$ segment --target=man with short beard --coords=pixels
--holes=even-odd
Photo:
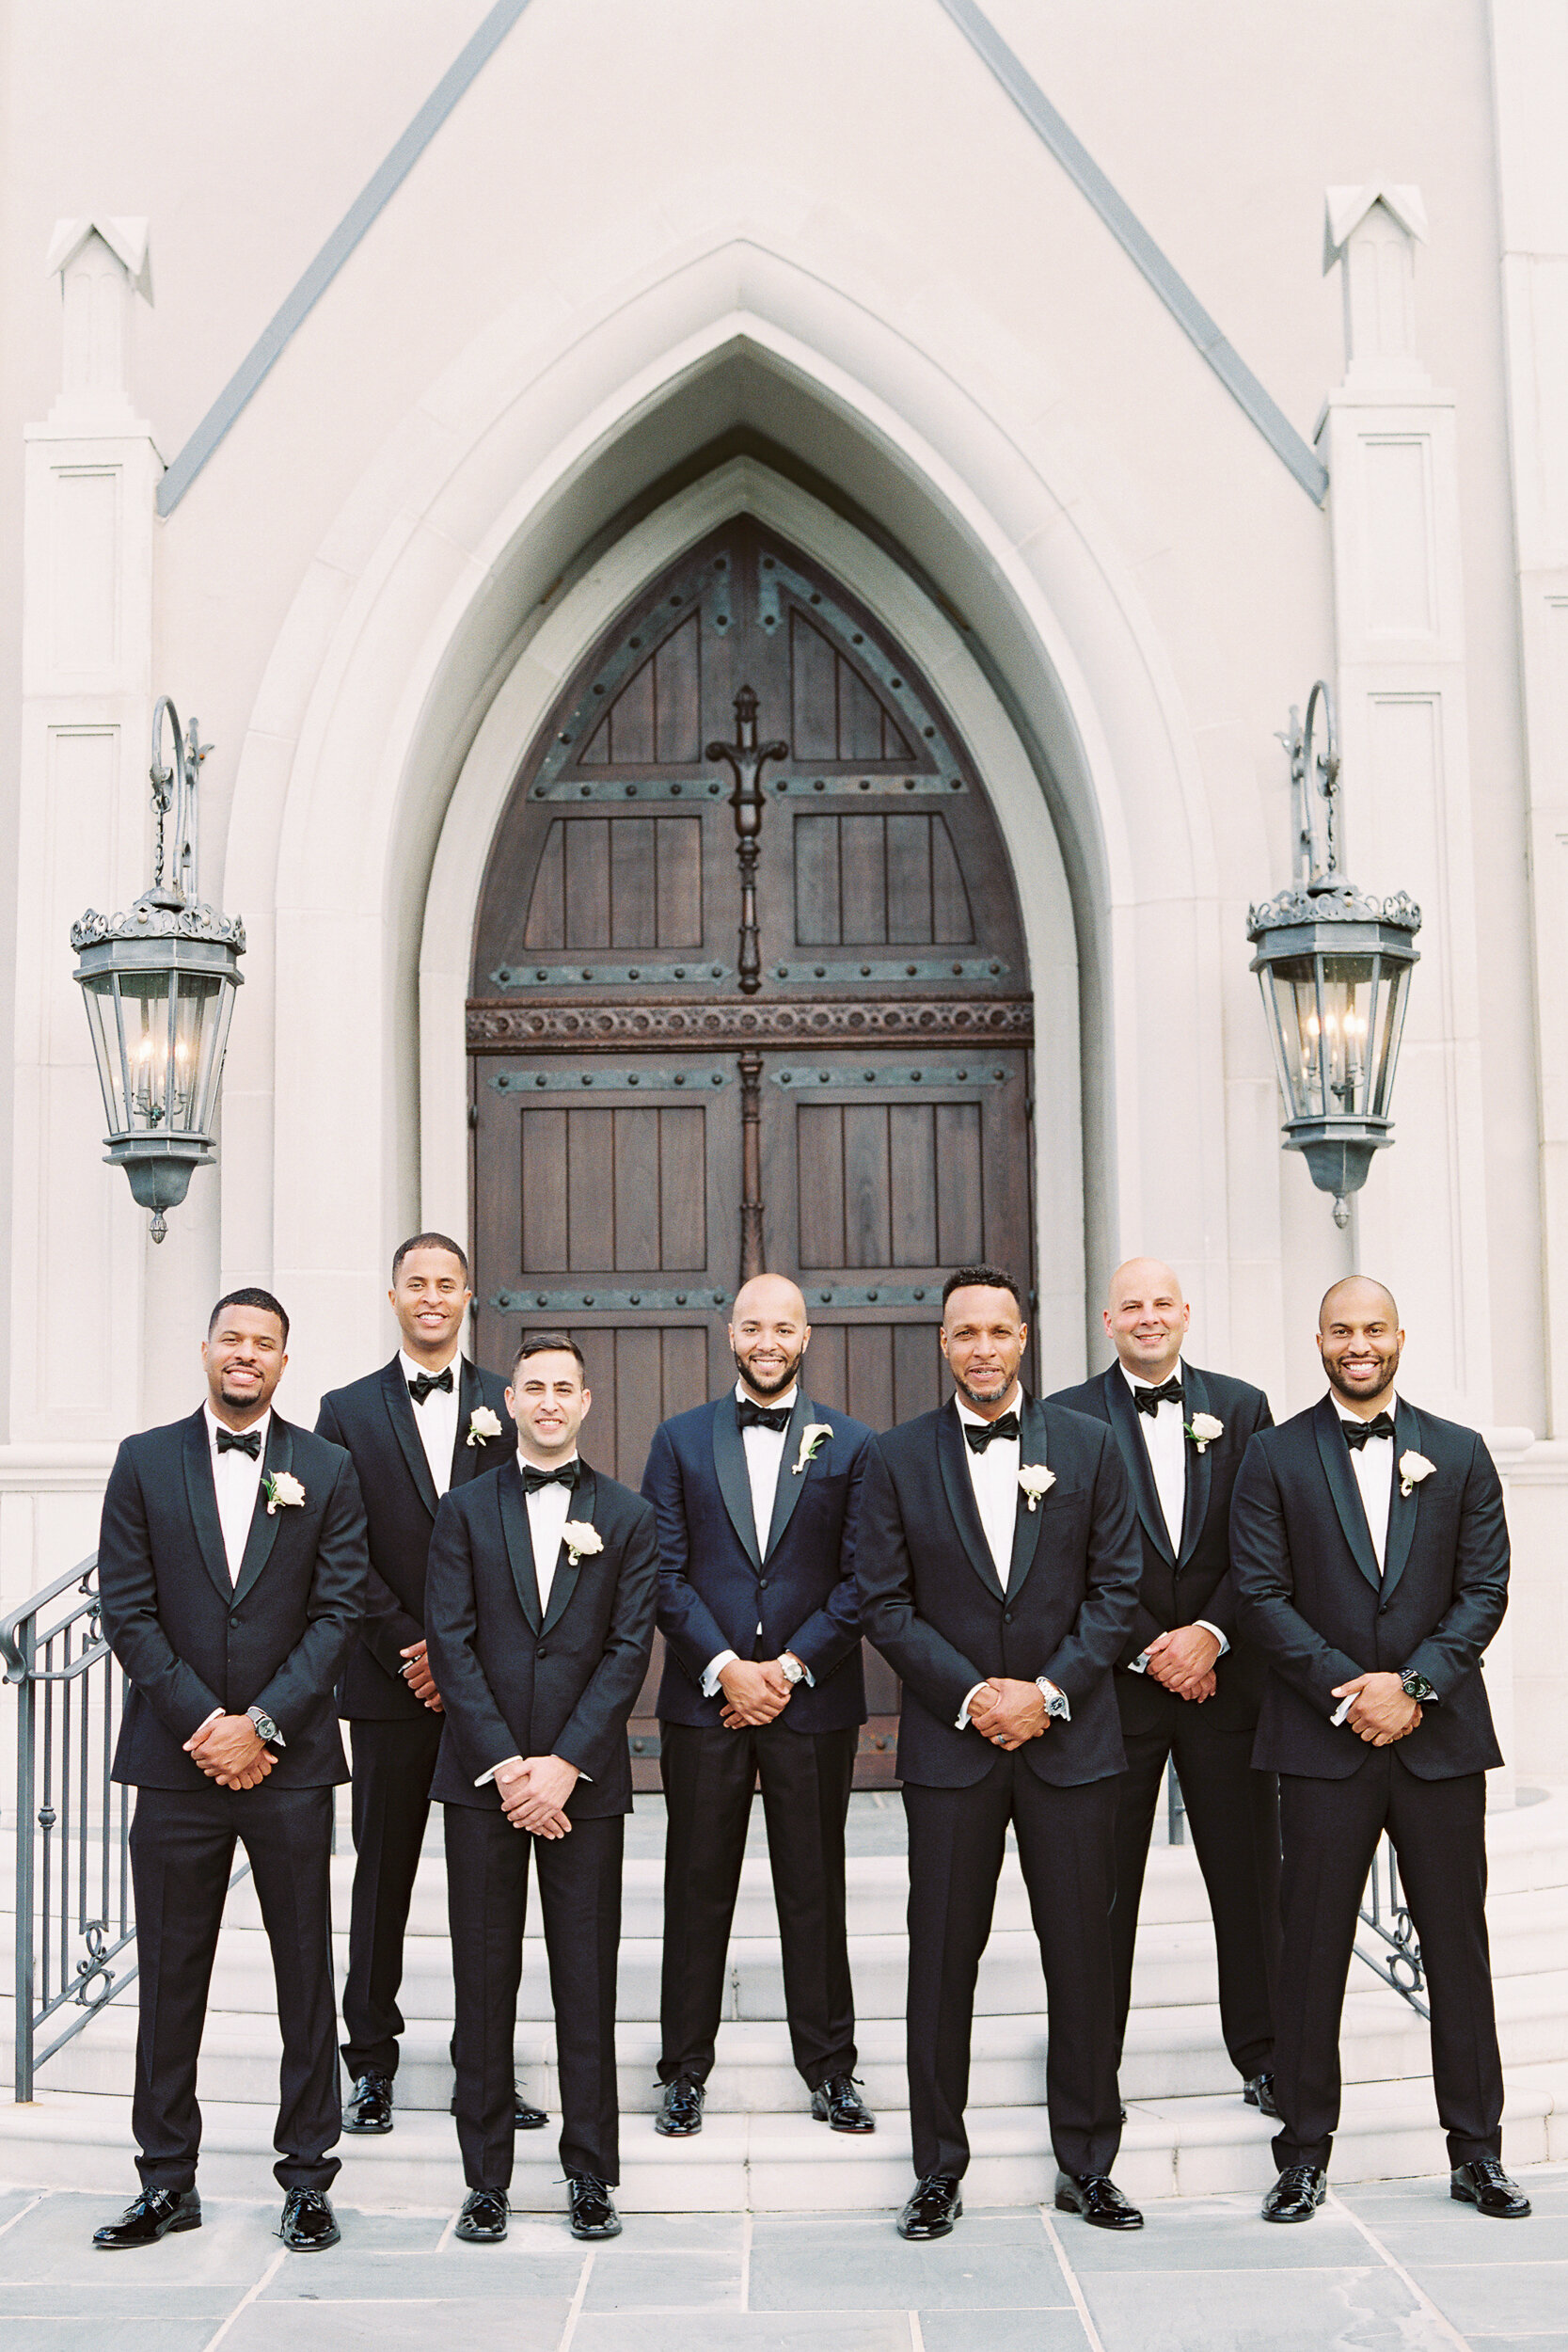
[[[1270,1661],[1254,1756],[1258,1769],[1281,1774],[1283,1937],[1275,2073],[1281,2129],[1272,2144],[1279,2176],[1261,2207],[1268,2221],[1307,2221],[1323,2202],[1340,2098],[1338,2031],[1362,1891],[1382,1832],[1389,1833],[1420,1949],[1431,2007],[1433,2075],[1451,2167],[1450,2196],[1494,2217],[1524,2217],[1531,2208],[1501,2166],[1502,2074],[1496,2029],[1485,1913],[1485,1772],[1501,1763],[1480,1665],[1506,1609],[1510,1549],[1499,1479],[1479,1435],[1414,1407],[1395,1389],[1404,1337],[1392,1295],[1379,1282],[1354,1276],[1333,1285],[1322,1301],[1317,1340],[1330,1391],[1308,1410],[1253,1438],[1232,1494],[1231,1551],[1243,1632]]]
[[[800,1371],[811,1335],[801,1291],[785,1278],[765,1274],[741,1286],[728,1330],[738,1379],[723,1396],[663,1422],[653,1439],[641,1490],[657,1513],[661,1558],[657,1624],[668,1645],[657,1702],[667,1826],[659,2078],[665,2090],[655,2127],[671,2137],[701,2130],[705,2083],[714,2062],[731,1923],[740,1878],[753,1786],[760,1778],[783,1954],[784,1992],[794,2060],[811,2094],[811,2114],[839,2132],[870,2132],[875,2124],[855,2086],[854,2008],[847,1943],[845,1830],[860,1727],[866,1714],[854,1573],[860,1488],[872,1433],[860,1422],[811,1400]]]

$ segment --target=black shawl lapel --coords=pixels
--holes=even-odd
[[[414,1409],[400,1358],[396,1356],[382,1371],[381,1383],[383,1397],[393,1430],[421,1502],[433,1520],[439,1503],[414,1415]]]
[[[1212,1441],[1200,1451],[1195,1439],[1184,1436],[1185,1468],[1185,1493],[1180,1554],[1177,1565],[1179,1570],[1188,1563],[1203,1532],[1209,1509],[1212,1476]],[[1200,1371],[1183,1362],[1181,1369],[1184,1425],[1190,1426],[1196,1414],[1210,1411],[1210,1398]]]
[[[209,1433],[204,1410],[200,1409],[182,1426],[182,1452],[187,1500],[199,1551],[212,1581],[227,1606],[232,1601],[234,1589],[228,1570],[226,1551],[216,1504]]]
[[[1006,1596],[1009,1601],[1018,1595],[1033,1565],[1050,1499],[1049,1493],[1039,1498],[1033,1512],[1028,1507],[1028,1499],[1020,1488]],[[1020,1414],[1021,1430],[1020,1467],[1048,1465],[1046,1422],[1042,1406],[1033,1397],[1022,1397]]]
[[[768,1559],[781,1543],[810,1470],[809,1465],[797,1477],[794,1472],[803,1431],[816,1415],[812,1401],[800,1385],[784,1439],[764,1560]]]
[[[1359,1569],[1376,1592],[1383,1588],[1359,1488],[1351,1463],[1349,1449],[1339,1428],[1339,1418],[1331,1398],[1323,1396],[1314,1410],[1314,1426],[1318,1448],[1341,1528]]]
[[[990,1593],[998,1599],[1006,1598],[979,1517],[966,1458],[966,1440],[955,1400],[950,1398],[938,1416],[937,1453],[942,1486],[954,1525],[974,1567]]]
[[[760,1573],[761,1565],[751,1489],[743,1443],[736,1414],[736,1400],[733,1389],[716,1403],[712,1439],[716,1476],[731,1522],[754,1568]]]
[[[1104,1375],[1104,1391],[1112,1427],[1132,1486],[1138,1513],[1146,1534],[1163,1558],[1174,1567],[1175,1563],[1168,1531],[1131,1390],[1118,1359]]]
[[[1420,1484],[1413,1483],[1408,1497],[1402,1494],[1399,1463],[1406,1450],[1421,1451],[1422,1427],[1416,1410],[1396,1397],[1395,1459],[1391,1481],[1390,1504],[1382,1590],[1386,1601],[1405,1570],[1416,1528]]]
[[[515,1456],[501,1466],[496,1476],[496,1491],[505,1548],[514,1584],[525,1617],[535,1634],[541,1632],[541,1608],[533,1558],[530,1523],[520,1472]]]
[[[541,1630],[547,1634],[559,1621],[575,1594],[581,1572],[580,1563],[574,1565],[564,1541],[556,1561],[549,1600]],[[593,1523],[596,1491],[595,1475],[584,1462],[567,1516],[568,1521]],[[591,1556],[595,1564],[603,1560],[603,1553]]]
[[[484,1459],[484,1443],[468,1444],[467,1439],[472,1414],[486,1403],[478,1368],[461,1354],[457,1359],[458,1413],[452,1457],[449,1474],[449,1488],[466,1485],[478,1471]]]
[[[274,1411],[271,1418],[253,1517],[239,1574],[233,1588],[233,1600],[238,1603],[253,1589],[267,1563],[286,1510],[299,1506],[281,1506],[269,1512],[265,1482],[270,1475],[292,1470],[293,1431]]]

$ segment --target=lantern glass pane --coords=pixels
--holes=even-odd
[[[1410,966],[1390,964],[1385,968],[1383,992],[1377,1011],[1371,1098],[1369,1106],[1375,1115],[1388,1117],[1405,1007],[1405,993]]]
[[[214,975],[163,971],[120,974],[120,992],[131,1088],[127,1131],[157,1134],[204,1132],[200,1122],[207,1041],[220,996],[228,993],[221,978]]]
[[[124,1065],[121,1057],[119,1017],[112,976],[105,974],[84,984],[84,993],[92,1042],[110,1134],[126,1132],[127,1125],[125,1105]]]
[[[1381,974],[1381,959],[1374,955],[1311,955],[1284,959],[1269,966],[1291,1112],[1294,1118],[1360,1116],[1369,1108],[1369,1024],[1375,1019],[1381,1033],[1387,998],[1387,976]]]

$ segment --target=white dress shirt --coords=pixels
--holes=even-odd
[[[1350,1452],[1350,1459],[1365,1514],[1380,1577],[1384,1568],[1391,1501],[1395,1451],[1394,1438],[1377,1436]],[[1337,1726],[1342,1724],[1354,1702],[1354,1694],[1341,1701],[1329,1721]],[[1352,1423],[1365,1419],[1350,1410],[1334,1395],[1332,1400],[1341,1422]],[[1397,1413],[1397,1397],[1391,1410]]]
[[[535,1577],[542,1618],[547,1612],[564,1529],[575,1503],[575,1491],[556,1481],[525,1494]],[[512,1756],[479,1776],[473,1785],[480,1788],[491,1783],[502,1764],[521,1762],[520,1756]],[[516,1455],[520,1470],[541,1467],[531,1463],[519,1448]],[[427,1403],[437,1401],[434,1392]],[[569,1460],[578,1459],[575,1451]]]
[[[451,1359],[452,1391],[431,1390],[420,1404],[410,1394],[409,1400],[438,1500],[449,1490],[456,1439],[463,1357],[459,1351]],[[415,1362],[400,1347],[399,1367],[405,1383],[427,1373],[434,1368]],[[436,1373],[448,1367],[435,1366]]]
[[[260,1444],[256,1459],[237,1448],[218,1452],[218,1432],[222,1426],[209,1405],[204,1406],[217,1508],[231,1584],[237,1584],[255,1512],[270,1427],[270,1408],[242,1435],[259,1434]]]
[[[765,1556],[788,1432],[753,1425],[741,1431],[747,1468],[759,1557]],[[705,1697],[719,1695],[721,1672],[738,1656],[732,1648],[718,1653],[705,1670],[700,1687]],[[787,1392],[768,1400],[767,1410],[793,1410],[799,1387],[793,1383]],[[738,1380],[735,1391],[737,1404],[749,1393]],[[803,1679],[810,1685],[815,1679],[802,1665]],[[755,1633],[760,1638],[764,1629],[759,1621]]]
[[[1004,1594],[1007,1591],[1020,1493],[1018,1482],[1022,1451],[1021,1438],[994,1438],[980,1453],[973,1450],[965,1437],[963,1449],[981,1524]],[[973,1411],[959,1396],[955,1398],[961,1426],[987,1426],[990,1418]],[[984,1684],[976,1684],[967,1694],[955,1727],[970,1728],[969,1708]],[[1037,1678],[1043,1696],[1059,1695],[1044,1677]],[[1009,1410],[1017,1411],[1022,1401],[1021,1391]]]
[[[1167,1398],[1161,1401],[1152,1417],[1138,1410],[1135,1415],[1148,1455],[1173,1556],[1180,1559],[1184,1518],[1187,1473],[1186,1401]],[[1209,1621],[1198,1619],[1194,1621],[1218,1640],[1222,1658],[1231,1645],[1222,1630]],[[1135,1396],[1137,1391],[1162,1385],[1143,1379],[1121,1365],[1122,1375]],[[1148,1653],[1146,1649],[1129,1670],[1140,1673],[1146,1672]],[[1173,1375],[1185,1386],[1185,1370],[1179,1358]]]

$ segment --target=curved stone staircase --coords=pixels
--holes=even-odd
[[[653,2133],[661,1900],[659,1802],[642,1799],[629,1831],[619,2005],[623,2204],[631,2211],[895,2206],[911,2185],[903,2058],[906,1879],[897,1798],[856,1799],[850,1868],[851,1946],[865,2092],[879,2120],[874,2139],[841,2137],[814,2122],[789,2060],[771,1887],[754,1830],[732,1942],[729,2000],[702,2135],[673,2145]],[[1212,1938],[1192,1851],[1159,1847],[1149,1858],[1122,2089],[1130,2112],[1116,2178],[1135,2200],[1263,2187],[1272,2177],[1268,2122],[1244,2106],[1219,2037]],[[1506,2153],[1513,2164],[1568,2156],[1568,1788],[1494,1816],[1490,1915],[1508,2096]],[[1046,2032],[1042,1979],[1021,1877],[1009,1857],[977,1993],[970,2116],[974,2202],[1037,2203],[1050,2187],[1051,2161],[1043,2093]],[[464,2192],[449,2104],[451,1994],[438,1824],[434,1822],[415,1901],[403,2000],[408,2025],[391,2136],[344,2141],[340,2195],[355,2206],[456,2204]],[[278,2055],[270,1957],[248,1881],[230,1896],[201,2064],[202,2185],[215,2194],[267,2195]],[[17,2107],[0,2091],[0,2181],[128,2191],[132,2179],[129,2103],[135,1996],[99,2015],[43,2068],[35,2103]],[[1402,1998],[1354,1963],[1344,2029],[1345,2111],[1334,2169],[1343,2180],[1433,2172],[1445,2163],[1427,2072],[1427,2027]],[[561,2199],[552,2028],[537,1916],[531,1917],[516,2042],[519,2080],[553,2118],[550,2130],[518,2137],[514,2203],[554,2210]],[[351,1857],[345,1827],[334,1868],[335,1917],[346,1924]],[[0,1965],[11,1983],[10,1918],[5,1918]],[[12,2026],[8,1998],[0,2005],[7,2070]]]

